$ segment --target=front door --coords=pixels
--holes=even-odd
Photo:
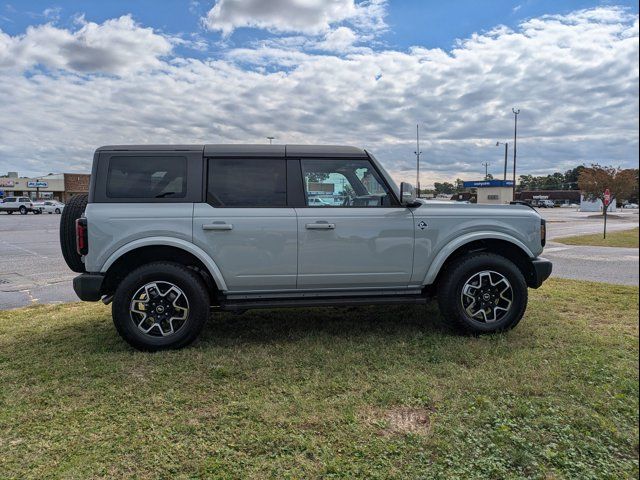
[[[295,209],[287,207],[286,176],[286,160],[278,158],[210,158],[208,162],[207,185],[207,202],[194,204],[193,229],[193,241],[209,254],[220,270],[230,292],[288,289],[296,289],[297,259],[297,227]]]
[[[296,209],[297,215],[299,243],[298,262],[298,289],[306,289],[406,287],[409,283],[412,274],[414,239],[413,215],[410,209],[400,206],[397,200],[369,160],[363,159],[301,159],[301,165],[305,191],[306,207]]]

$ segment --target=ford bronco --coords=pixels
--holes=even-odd
[[[63,256],[72,270],[82,273],[73,280],[74,289],[81,300],[112,302],[112,316],[117,331],[133,347],[148,351],[183,347],[195,340],[212,311],[286,307],[385,304],[422,304],[436,297],[445,322],[461,331],[474,334],[497,332],[514,327],[524,315],[529,288],[538,288],[551,272],[551,262],[539,257],[545,244],[545,221],[530,206],[430,203],[415,198],[411,184],[397,185],[370,152],[355,147],[291,145],[177,145],[173,146],[104,146],[94,153],[89,195],[73,197],[62,213],[60,233]]]

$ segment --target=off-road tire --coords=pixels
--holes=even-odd
[[[147,351],[155,351],[182,348],[192,343],[199,335],[209,317],[209,294],[202,278],[194,271],[180,264],[169,262],[154,262],[142,266],[129,273],[118,286],[113,299],[112,310],[112,317],[116,330],[125,341],[138,350]],[[186,321],[175,333],[165,337],[161,336],[153,337],[142,332],[132,317],[131,308],[134,295],[142,287],[151,282],[169,282],[181,289],[188,301],[189,307]]]
[[[442,274],[438,282],[437,297],[440,311],[444,319],[445,324],[460,332],[474,335],[506,331],[516,326],[522,318],[526,309],[528,298],[528,291],[525,279],[522,273],[516,265],[505,257],[491,253],[478,252],[466,255],[451,263]],[[510,284],[513,294],[512,303],[508,311],[503,317],[492,323],[486,323],[469,317],[462,304],[461,296],[465,282],[476,273],[489,270],[494,271],[505,277]]]
[[[76,240],[76,220],[81,217],[85,210],[88,200],[88,196],[83,194],[73,196],[66,205],[60,220],[60,243],[63,256],[66,263],[71,270],[78,273],[83,273],[86,271],[80,255],[77,253]]]

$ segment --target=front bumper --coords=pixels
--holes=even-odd
[[[540,287],[545,280],[551,275],[552,271],[552,262],[542,257],[538,257],[531,261],[532,267],[531,271],[531,275],[529,279],[528,286],[532,288],[536,288]]]
[[[84,301],[98,301],[101,297],[101,289],[104,278],[104,274],[92,273],[83,273],[73,279],[73,287],[75,292],[80,299]]]

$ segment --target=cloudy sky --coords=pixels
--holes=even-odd
[[[89,170],[93,149],[104,144],[149,143],[264,143],[269,135],[281,143],[334,143],[361,146],[372,150],[397,179],[415,181],[415,125],[421,126],[423,186],[437,181],[481,178],[486,160],[497,177],[502,170],[503,151],[495,141],[513,141],[513,106],[519,106],[518,164],[520,173],[541,174],[596,162],[638,168],[639,31],[637,2],[559,1],[534,0],[478,2],[469,0],[451,2],[408,0],[249,0],[169,1],[103,2],[62,1],[49,4],[41,1],[0,3],[0,175],[10,170],[32,175]]]

